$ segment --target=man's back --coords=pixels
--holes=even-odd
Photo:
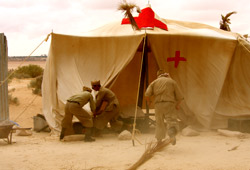
[[[182,96],[177,86],[176,82],[172,79],[168,77],[159,77],[150,84],[146,92],[145,93],[146,96],[150,96],[154,95],[155,97],[155,103],[162,102],[167,102],[165,101],[171,102],[175,102],[180,99],[182,98]]]
[[[79,103],[81,107],[82,107],[89,102],[90,102],[90,107],[92,111],[94,111],[96,106],[95,105],[93,97],[91,93],[86,91],[83,91],[78,94],[72,96],[67,100],[70,101],[74,101]]]

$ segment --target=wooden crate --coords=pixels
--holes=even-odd
[[[250,133],[250,117],[242,117],[240,118],[230,118],[228,121],[228,129],[234,131],[239,131],[245,133]]]

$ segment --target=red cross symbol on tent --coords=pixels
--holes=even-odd
[[[138,17],[134,17],[135,20],[137,24],[140,29],[143,28],[152,28],[157,27],[165,30],[168,31],[167,25],[161,21],[157,19],[155,19],[155,14],[153,10],[149,7],[142,9],[141,12]],[[130,24],[130,22],[128,18],[125,18],[123,19],[121,24]]]
[[[180,51],[176,51],[175,53],[175,57],[171,57],[167,58],[167,62],[169,62],[174,61],[175,63],[175,67],[176,69],[180,61],[187,61],[186,58],[182,57],[180,57]]]

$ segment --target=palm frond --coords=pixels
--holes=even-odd
[[[225,18],[229,18],[232,14],[236,14],[238,12],[234,11],[232,12],[231,12],[227,14],[226,14]]]
[[[250,36],[248,34],[244,34],[243,37],[245,38],[249,38]]]
[[[136,8],[138,13],[140,13],[140,8],[136,5],[132,3],[127,3],[126,0],[124,0],[123,3],[122,3],[118,6],[118,10],[120,10],[124,12],[125,18],[129,18],[131,25],[133,29],[139,30],[139,28],[132,14],[133,9]]]
[[[160,152],[161,151],[172,142],[173,139],[165,139],[164,141],[155,143],[152,142],[148,144],[146,149],[142,156],[141,156],[139,160],[126,170],[135,170],[140,166],[150,159],[151,158],[153,157],[156,152]]]
[[[220,29],[227,31],[231,31],[230,26],[229,28],[229,24],[231,24],[230,19],[229,17],[233,14],[236,14],[238,12],[234,11],[232,12],[231,12],[225,15],[226,16],[222,15],[221,16],[222,20],[220,22]]]

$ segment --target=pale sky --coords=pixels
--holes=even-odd
[[[99,27],[113,21],[121,21],[124,16],[122,12],[116,9],[123,0],[0,0],[0,33],[4,33],[8,41],[8,52],[9,56],[28,56],[46,37],[53,30],[54,33],[80,35],[85,32]],[[150,0],[149,2],[152,8],[159,17],[167,19],[197,22],[205,24],[219,28],[219,23],[221,19],[221,14],[225,15],[230,12],[235,11],[238,13],[230,16],[231,22],[230,27],[232,31],[242,34],[250,34],[250,0],[163,0]],[[50,41],[42,44],[32,55],[39,55],[48,54],[50,43]],[[127,2],[135,3],[137,5],[141,8],[143,8],[148,4],[148,0],[127,0]],[[133,16],[138,16],[135,12]]]

